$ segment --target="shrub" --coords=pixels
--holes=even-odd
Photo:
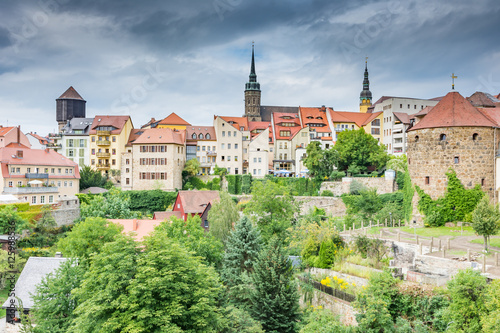
[[[332,171],[329,177],[332,180],[339,180],[346,176],[346,173],[343,171],[333,170],[335,171]]]
[[[329,190],[324,190],[321,194],[321,196],[325,196],[332,197],[334,196],[333,192]]]

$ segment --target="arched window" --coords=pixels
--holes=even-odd
[[[207,133],[205,136],[205,139],[209,140],[211,138],[210,134]]]
[[[203,137],[203,134],[200,133],[198,137],[199,139],[203,139],[204,135]]]
[[[197,137],[197,136],[194,132],[192,135],[192,139],[196,139]]]
[[[478,133],[474,133],[472,136],[472,138],[475,142],[478,138]]]
[[[419,135],[415,136],[415,142],[419,142],[419,136],[417,136]]]
[[[446,134],[440,134],[440,141],[445,141],[446,139]]]

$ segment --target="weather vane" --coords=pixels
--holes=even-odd
[[[453,72],[451,76],[452,80],[452,90],[454,90],[454,81],[457,77]]]

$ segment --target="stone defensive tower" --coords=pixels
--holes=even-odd
[[[58,123],[59,133],[67,122],[68,121],[74,118],[86,118],[86,102],[71,85],[56,101],[56,120]]]

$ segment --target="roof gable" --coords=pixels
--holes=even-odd
[[[177,113],[172,112],[171,114],[162,120],[157,124],[162,125],[176,125],[191,126],[191,124],[186,121],[176,114]]]
[[[219,191],[203,191],[191,190],[189,191],[178,191],[178,197],[181,201],[184,213],[195,214],[200,214],[204,211],[207,204],[216,200],[220,200]]]
[[[71,86],[57,99],[75,99],[84,101],[84,100],[75,89]]]

